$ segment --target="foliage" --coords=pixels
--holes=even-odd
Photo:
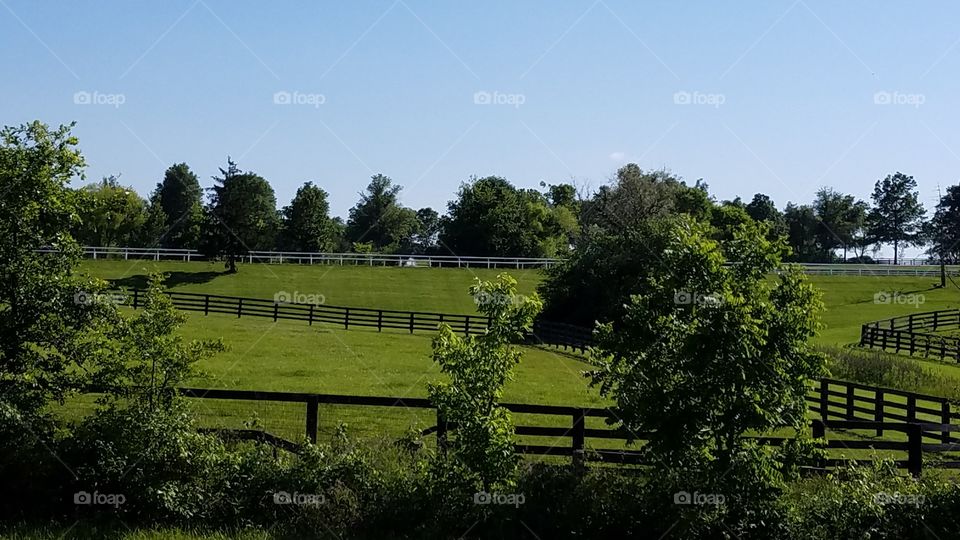
[[[768,239],[773,240],[787,235],[788,229],[783,213],[779,210],[769,196],[761,193],[756,193],[753,197],[750,203],[746,204],[745,209],[747,213],[754,221],[767,223],[769,232]]]
[[[274,245],[279,222],[274,191],[265,179],[254,173],[241,171],[229,157],[227,169],[219,169],[222,176],[213,178],[217,184],[210,189],[210,201],[205,210],[201,249],[205,255],[212,258],[225,257],[230,271],[235,273],[237,260],[243,255],[252,250],[271,249]]]
[[[136,317],[121,319],[109,333],[114,339],[110,344],[104,344],[102,350],[109,346],[109,354],[102,354],[92,376],[93,385],[103,391],[107,400],[122,399],[145,404],[149,407],[169,405],[176,393],[175,389],[197,374],[196,363],[226,349],[221,341],[192,341],[186,344],[178,331],[188,317],[175,308],[170,298],[164,293],[163,276],[155,273],[151,278],[143,300],[142,309]]]
[[[931,242],[929,254],[949,264],[956,264],[960,259],[960,185],[946,187],[946,192],[939,200],[933,217],[927,225],[923,235]]]
[[[504,178],[493,176],[475,179],[461,185],[456,199],[448,203],[448,215],[443,218],[440,245],[456,255],[540,257],[563,255],[569,251],[569,245],[578,227],[574,208],[566,205],[569,201],[562,193],[562,188],[553,188],[559,204],[552,204],[545,195],[535,190],[519,190]]]
[[[482,314],[488,317],[488,328],[484,335],[460,337],[447,325],[441,324],[439,335],[433,340],[433,358],[440,366],[442,372],[450,377],[450,383],[436,383],[429,386],[430,399],[438,407],[438,414],[455,425],[455,437],[450,448],[452,463],[463,468],[466,474],[476,478],[485,489],[510,482],[517,461],[513,449],[513,431],[509,411],[498,405],[505,383],[511,379],[514,366],[520,361],[521,352],[508,344],[525,336],[543,305],[537,296],[521,297],[516,294],[516,280],[502,273],[495,282],[477,282],[470,290]]]
[[[307,252],[326,252],[335,251],[339,243],[338,230],[329,215],[328,193],[311,182],[307,182],[299,188],[291,204],[283,208],[283,232],[281,238],[284,249]]]
[[[719,477],[738,464],[759,469],[769,476],[774,461],[750,442],[747,433],[764,434],[786,424],[800,430],[804,427],[806,380],[824,374],[823,357],[810,350],[806,342],[815,333],[820,305],[818,295],[798,270],[785,268],[779,263],[784,246],[766,240],[762,227],[741,227],[724,254],[705,226],[681,217],[672,228],[663,255],[663,266],[634,295],[621,322],[599,326],[598,343],[592,355],[597,368],[591,376],[603,395],[615,399],[615,416],[629,433],[654,432],[644,450],[672,471],[701,471],[705,478]],[[775,284],[768,283],[767,274],[781,271]]]
[[[897,264],[900,248],[922,244],[923,239],[922,230],[925,211],[918,199],[916,183],[913,177],[898,172],[876,182],[872,196],[874,206],[868,216],[870,234],[878,243],[894,245],[894,264]]]
[[[147,206],[145,201],[131,188],[120,185],[116,176],[104,178],[101,182],[85,186],[78,190],[76,207],[80,219],[73,234],[77,241],[85,245],[94,246],[127,246],[136,242],[139,230],[143,225],[147,216]]]
[[[347,238],[353,243],[370,242],[375,252],[391,252],[396,250],[402,242],[408,239],[417,229],[417,219],[416,212],[399,204],[399,197],[402,187],[394,184],[390,178],[381,174],[373,175],[365,193],[361,193],[361,200],[350,210],[346,228]]]
[[[197,177],[186,163],[177,163],[166,169],[162,183],[157,184],[154,194],[159,206],[167,220],[165,224],[167,228],[162,235],[162,245],[169,248],[196,249],[199,245],[202,220],[202,191]]]

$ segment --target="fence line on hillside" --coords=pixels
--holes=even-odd
[[[248,251],[238,258],[241,262],[281,264],[285,263],[308,264],[420,267],[495,268],[529,269],[546,268],[560,263],[562,259],[552,258],[463,256],[447,255],[418,255],[406,254],[297,252],[289,251],[261,251]],[[97,247],[88,246],[83,248],[83,255],[88,258],[97,259],[121,259],[176,260],[188,262],[208,260],[199,250],[159,248]],[[41,252],[53,252],[51,248]]]
[[[960,310],[949,309],[914,314],[866,323],[861,326],[860,345],[883,350],[891,350],[897,353],[906,352],[912,355],[934,356],[942,360],[951,359],[960,362],[960,338],[930,333],[945,329],[960,329]]]
[[[305,321],[311,326],[315,323],[334,324],[348,331],[351,327],[376,328],[379,333],[386,329],[404,330],[411,334],[420,331],[436,332],[440,324],[447,324],[456,333],[467,335],[477,335],[485,333],[490,323],[489,316],[410,311],[283,302],[272,300],[188,292],[164,291],[176,308],[186,311],[220,314],[269,318],[274,321],[283,320]],[[593,343],[591,330],[572,325],[536,319],[529,338],[532,342],[584,352]],[[128,303],[135,309],[142,307],[146,293],[143,289],[112,290],[111,294],[129,294]]]
[[[249,263],[275,263],[381,266],[537,269],[550,267],[561,263],[563,259],[555,258],[461,256],[451,255],[414,255],[371,253],[335,253],[255,250],[242,255],[239,260]],[[832,263],[799,263],[805,272],[812,275],[893,276],[939,277],[940,270],[933,260],[922,258],[899,259],[897,266],[892,264],[892,259],[875,259],[870,263],[843,261]],[[208,258],[196,249],[111,247],[86,246],[82,248],[83,256],[94,259],[133,259],[193,261],[204,261]],[[953,275],[960,274],[960,265],[947,265],[947,272]],[[51,252],[56,251],[48,247],[40,252]]]
[[[830,386],[848,384],[842,381],[825,380],[827,399],[818,403],[829,412],[810,422],[814,438],[826,439],[822,446],[828,449],[863,450],[890,450],[907,452],[907,459],[894,461],[897,467],[905,469],[917,477],[922,473],[924,452],[941,453],[957,450],[953,443],[925,444],[923,439],[933,433],[942,440],[951,440],[950,434],[960,430],[960,425],[948,422],[941,424],[921,421],[915,414],[925,409],[914,404],[921,399],[935,398],[928,396],[919,397],[911,393],[858,385],[853,388],[866,389],[883,395],[913,396],[914,421],[903,421],[912,415],[879,415],[883,420],[864,419],[856,416],[855,412],[863,412],[855,405],[841,404],[849,414],[842,420],[830,419],[830,396],[837,395],[830,390]],[[546,437],[571,439],[566,445],[515,444],[515,452],[526,455],[570,456],[576,465],[589,461],[622,464],[645,464],[642,450],[626,450],[603,448],[587,448],[586,439],[627,441],[627,434],[620,428],[586,428],[586,418],[613,418],[610,410],[599,408],[507,403],[502,405],[512,413],[567,417],[570,421],[569,427],[533,425],[516,425],[514,431],[517,436]],[[416,398],[240,390],[183,388],[179,391],[185,397],[198,399],[239,400],[263,402],[301,403],[305,408],[304,437],[314,443],[318,440],[319,405],[345,405],[367,407],[397,407],[436,410],[436,424],[423,430],[421,436],[436,435],[438,450],[445,451],[449,434],[456,429],[456,425],[447,422],[428,399]],[[262,431],[206,428],[206,431],[215,431],[261,441],[296,452],[296,444]],[[841,430],[855,432],[865,431],[876,432],[879,436],[888,431],[905,433],[906,441],[826,438],[827,430],[837,433]],[[824,468],[851,462],[865,463],[873,460],[836,458],[823,461],[819,467]],[[757,437],[762,444],[779,446],[792,437]],[[941,468],[960,468],[960,461],[939,460],[931,466]],[[651,433],[632,433],[634,440],[649,440]],[[857,433],[850,433],[856,437],[863,437]],[[881,398],[878,402],[889,404]]]

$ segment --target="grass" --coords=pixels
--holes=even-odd
[[[301,265],[291,264],[279,265],[263,264],[241,265],[237,274],[224,273],[223,263],[189,262],[117,261],[98,261],[86,260],[80,267],[81,272],[111,281],[118,286],[144,288],[150,273],[160,271],[169,274],[168,285],[173,290],[270,299],[280,292],[323,296],[327,305],[405,310],[434,311],[449,313],[476,313],[476,306],[466,291],[476,278],[488,280],[505,271],[518,280],[518,294],[531,294],[543,277],[539,270],[499,270],[477,269]]]
[[[367,329],[345,330],[296,322],[191,313],[182,333],[188,338],[224,338],[231,350],[199,366],[207,374],[193,384],[208,387],[410,397],[425,397],[427,383],[443,379],[430,357],[430,333],[411,335],[398,331],[380,333]],[[337,305],[472,314],[477,310],[466,290],[475,278],[490,279],[505,271],[517,279],[520,294],[531,294],[543,277],[537,270],[508,270],[243,264],[237,274],[225,274],[221,264],[141,261],[85,261],[80,271],[130,287],[143,287],[150,272],[169,273],[168,285],[175,290],[271,299],[278,292],[324,295],[328,304]],[[825,327],[815,341],[822,346],[846,345],[856,341],[863,322],[924,311],[960,307],[960,289],[934,289],[935,278],[897,277],[811,276],[810,281],[822,291],[826,310],[822,318]],[[505,391],[504,401],[579,406],[603,406],[607,404],[585,381],[581,372],[589,367],[574,356],[547,348],[523,347],[523,360]],[[302,405],[205,400],[196,400],[199,416],[205,425],[240,427],[249,422],[258,423],[268,431],[294,439],[302,436],[305,417]],[[338,422],[346,422],[354,435],[371,440],[400,437],[411,426],[425,427],[435,423],[429,411],[399,408],[374,409],[348,406],[324,406],[320,412],[320,433],[331,434]],[[902,389],[930,393],[960,383],[960,368],[951,364],[898,357],[902,373],[913,374],[911,381],[886,380],[887,386],[911,386]],[[570,419],[518,414],[517,424],[569,426]],[[877,293],[912,295],[915,303],[875,303]],[[538,444],[570,444],[567,439],[523,441]],[[594,441],[601,447],[623,446],[615,441]],[[834,363],[837,377],[845,374],[836,367],[853,367]],[[590,419],[590,427],[600,427],[599,419]],[[899,434],[884,435],[883,439],[900,439]],[[879,355],[882,364],[894,355]]]

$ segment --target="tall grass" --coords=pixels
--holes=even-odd
[[[851,347],[823,346],[818,349],[828,356],[828,365],[832,377],[855,382],[956,399],[960,399],[960,380],[926,368],[921,361],[874,350]]]

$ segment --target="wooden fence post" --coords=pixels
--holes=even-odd
[[[273,317],[273,321],[277,323],[278,316],[278,312],[279,304],[280,303],[275,301],[274,304]]]
[[[874,421],[883,423],[884,419],[884,404],[885,394],[883,390],[879,389],[875,391],[875,416]],[[876,429],[876,435],[879,437],[883,436],[884,428],[881,426]]]
[[[415,321],[413,312],[411,312],[409,316],[409,330],[410,334],[414,334],[414,323]]]
[[[915,478],[919,478],[922,472],[922,433],[920,424],[912,423],[907,426],[908,444],[908,460],[907,467],[909,471]]]
[[[574,411],[573,416],[572,445],[572,461],[574,466],[579,467],[584,464],[585,440],[585,413],[584,409],[580,408]]]
[[[855,396],[854,395],[854,387],[851,383],[847,383],[846,394],[846,416],[845,414],[847,420],[854,420],[855,416],[854,403]]]
[[[949,425],[951,421],[950,403],[944,399],[941,406],[941,424],[945,425]],[[949,431],[943,431],[941,435],[941,442],[945,444],[949,444],[951,436]]]
[[[906,412],[907,416],[907,422],[916,422],[916,398],[914,394],[909,394],[907,398],[907,410]]]
[[[378,310],[378,315],[377,324],[378,332],[382,332],[382,324],[383,312],[382,310]]]
[[[237,316],[239,319],[242,315],[242,311],[243,299],[239,297],[237,305]]]
[[[466,314],[465,319],[465,328],[464,333],[465,331],[465,336],[469,336],[470,332],[470,316]]]
[[[344,329],[349,329],[350,307],[346,307],[344,313]]]
[[[824,422],[828,421],[829,413],[828,409],[829,405],[829,395],[828,397],[829,383],[824,379],[820,379],[820,400],[821,420]]]
[[[204,314],[206,317],[209,313],[209,302],[210,298],[209,294],[208,294],[204,296]]]
[[[308,326],[312,326],[313,322],[314,312],[315,306],[316,305],[311,303],[309,307],[308,318]],[[311,263],[312,265],[312,260]]]
[[[134,289],[133,302],[133,309],[137,309],[138,305],[139,289]]]
[[[311,443],[316,444],[317,440],[318,408],[319,401],[317,396],[311,396],[306,403],[306,434]]]

